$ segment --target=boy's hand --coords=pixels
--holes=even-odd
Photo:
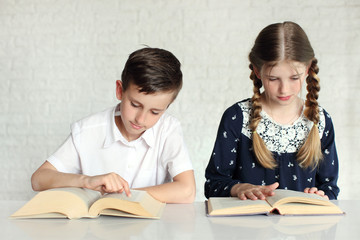
[[[315,187],[311,187],[313,188],[305,188],[304,191],[305,193],[316,194],[323,197],[327,199],[329,199],[327,195],[325,195],[324,191],[320,190],[319,190]]]
[[[257,199],[264,200],[267,196],[271,196],[275,194],[274,191],[279,185],[280,184],[276,182],[272,184],[265,186],[254,185],[245,183],[243,184],[236,184],[231,190],[231,195],[233,196],[237,196],[239,199],[244,200],[248,199],[255,200],[259,200]]]
[[[102,194],[107,193],[120,193],[125,192],[127,196],[131,196],[130,190],[127,181],[117,174],[112,172],[107,174],[94,176],[87,176],[85,179],[85,187],[94,190],[101,192]]]

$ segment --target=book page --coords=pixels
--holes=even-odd
[[[112,198],[124,200],[132,202],[141,202],[141,201],[147,193],[145,192],[147,191],[135,190],[131,190],[131,197],[129,197],[124,193],[126,192],[120,193],[114,193],[106,194],[101,198]]]
[[[311,194],[298,191],[289,190],[281,189],[277,189],[274,191],[275,195],[266,198],[266,200],[270,205],[274,207],[285,203],[293,202],[314,204],[323,205],[332,205],[329,200],[325,198],[315,194]]]
[[[80,188],[76,188],[71,187],[67,188],[58,188],[47,190],[50,191],[63,191],[75,194],[77,196],[82,200],[85,202],[83,203],[87,206],[88,210],[92,204],[98,199],[101,197],[101,193],[100,192],[88,189]]]
[[[120,212],[116,216],[124,216],[120,211],[144,217],[150,217],[152,218],[160,216],[166,204],[155,199],[149,195],[146,191],[136,190],[131,190],[131,196],[129,197],[124,193],[115,193],[107,194],[97,201],[90,207],[89,214],[90,216],[103,215],[115,215],[116,210]],[[110,211],[105,209],[114,209]]]
[[[241,200],[236,197],[215,197],[213,198],[209,198],[208,203],[209,211],[209,215],[231,215],[252,214],[265,213],[270,211],[272,209],[267,202],[263,200]]]
[[[83,217],[87,215],[89,209],[89,205],[97,199],[101,194],[95,191],[90,190],[86,190],[79,188],[56,188],[40,192],[37,194],[21,208],[10,217],[19,218],[46,218],[44,217],[53,218],[58,218],[60,214],[69,218],[78,218]]]

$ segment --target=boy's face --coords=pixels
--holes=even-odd
[[[159,92],[152,94],[146,94],[139,91],[137,86],[133,84],[130,84],[124,93],[121,80],[116,80],[116,95],[119,100],[121,100],[120,108],[121,116],[117,117],[116,122],[119,129],[122,134],[128,141],[132,141],[140,137],[143,132],[148,129],[155,125],[161,116],[165,111],[168,107],[172,101],[174,96],[173,92]]]

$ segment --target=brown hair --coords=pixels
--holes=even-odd
[[[314,123],[314,124],[304,144],[299,150],[297,154],[297,160],[300,166],[304,168],[310,167],[315,168],[322,157],[320,139],[317,124],[319,123],[318,94],[320,90],[319,79],[317,75],[319,70],[313,49],[304,30],[297,24],[293,22],[283,22],[269,25],[262,30],[257,37],[254,45],[249,55],[251,73],[250,78],[253,82],[252,111],[252,117],[250,121],[250,128],[253,133],[253,147],[256,158],[263,167],[273,169],[277,166],[271,152],[267,148],[264,142],[256,131],[257,126],[261,120],[261,115],[262,107],[260,99],[261,96],[260,89],[262,85],[261,79],[256,76],[255,70],[260,70],[264,67],[269,67],[274,66],[279,62],[284,60],[301,62],[310,68],[306,80],[308,92],[306,96],[304,115]]]
[[[170,52],[164,49],[145,47],[147,48],[140,49],[130,54],[122,73],[122,85],[124,92],[128,88],[129,84],[134,84],[139,87],[139,91],[147,94],[151,94],[157,92],[174,92],[174,100],[182,87],[182,78],[181,65],[178,59]]]

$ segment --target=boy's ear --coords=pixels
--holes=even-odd
[[[122,86],[122,82],[121,80],[117,80],[116,83],[116,95],[117,99],[121,101],[122,100],[123,90]]]

